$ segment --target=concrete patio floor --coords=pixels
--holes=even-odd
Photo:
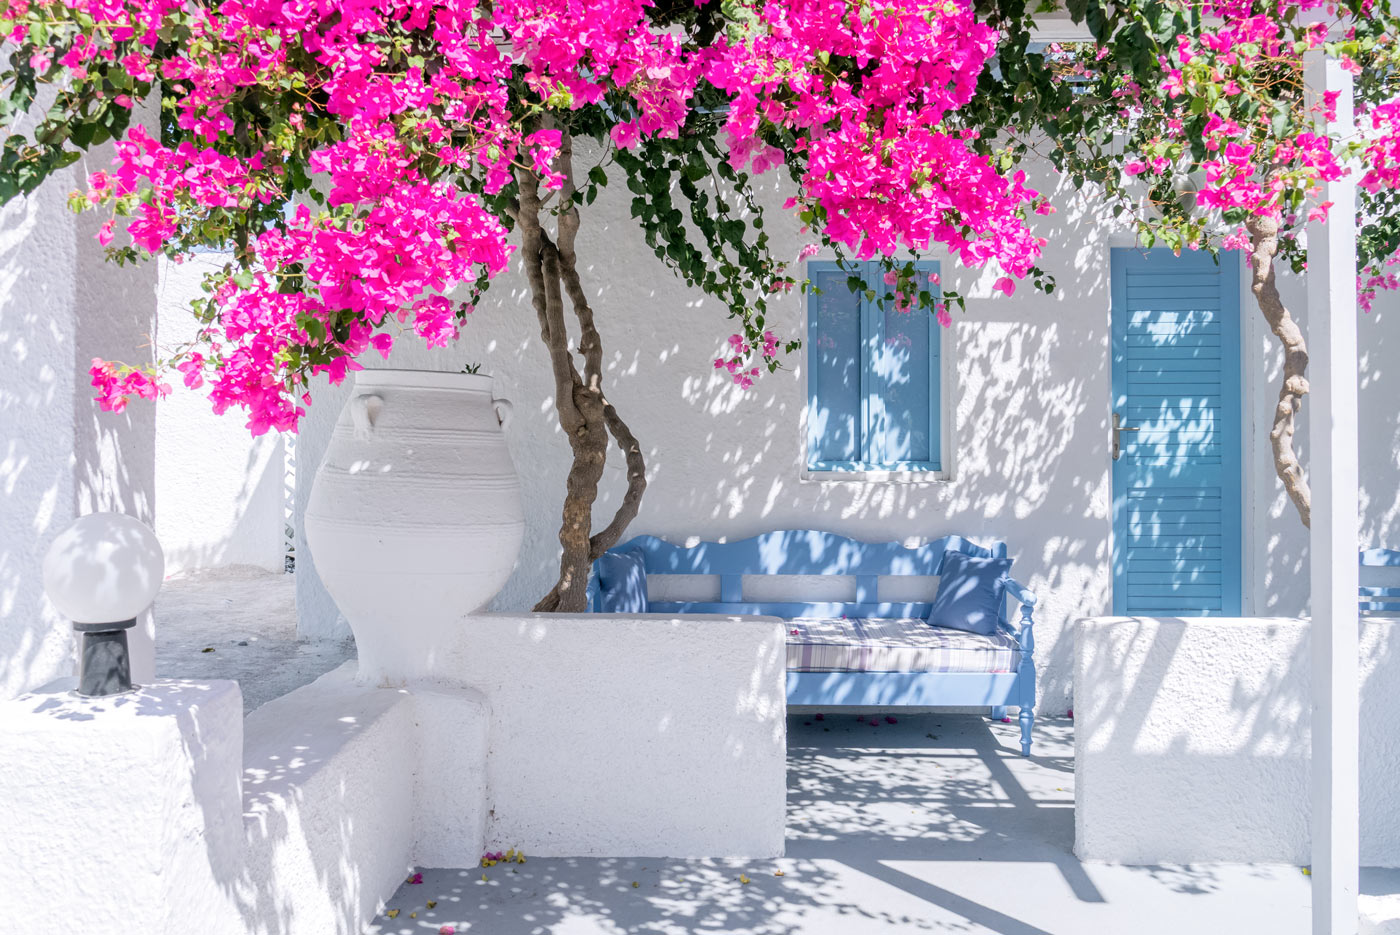
[[[178,574],[165,581],[156,602],[156,670],[158,676],[203,679],[236,679],[241,686],[245,714],[354,658],[355,648],[352,640],[305,641],[296,635],[295,577],[245,565]]]
[[[787,855],[773,860],[715,860],[528,858],[526,864],[464,869],[424,869],[420,885],[405,884],[386,907],[398,916],[381,915],[370,931],[379,935],[417,935],[449,924],[473,935],[675,935],[696,932],[754,935],[854,935],[901,932],[997,933],[1003,935],[1293,934],[1309,932],[1309,881],[1298,866],[1214,865],[1135,867],[1081,863],[1072,856],[1074,791],[1072,722],[1060,718],[1040,722],[1033,759],[1016,756],[1018,730],[974,715],[900,715],[896,724],[828,712],[822,721],[796,714],[789,719]]]

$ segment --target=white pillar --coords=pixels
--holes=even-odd
[[[1357,904],[1359,851],[1358,632],[1358,466],[1355,218],[1356,212],[1355,175],[1325,185],[1322,201],[1332,201],[1331,223],[1309,229],[1307,287],[1312,399],[1310,430],[1312,667],[1312,865],[1313,931],[1316,935],[1355,935],[1358,929]],[[1337,62],[1317,53],[1308,65],[1307,82],[1318,97],[1324,90],[1338,93],[1334,130],[1353,126],[1352,79]]]

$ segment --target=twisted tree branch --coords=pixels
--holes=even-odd
[[[1274,260],[1278,251],[1278,219],[1256,216],[1246,225],[1252,239],[1250,262],[1252,276],[1251,287],[1263,316],[1284,348],[1284,372],[1270,434],[1276,472],[1305,526],[1310,526],[1310,489],[1294,447],[1297,414],[1310,387],[1305,376],[1308,359],[1307,347],[1302,332],[1283,303],[1275,282]]]
[[[646,484],[644,459],[635,436],[602,391],[602,341],[578,271],[575,244],[580,224],[573,173],[571,136],[565,132],[556,163],[565,180],[559,194],[557,240],[552,240],[539,219],[544,202],[539,196],[539,178],[529,171],[519,171],[519,212],[533,303],[540,319],[542,338],[549,350],[556,381],[556,405],[574,457],[568,474],[559,539],[562,547],[559,580],[535,606],[536,611],[579,612],[586,608],[588,579],[592,561],[617,542],[638,511]],[[592,509],[605,466],[610,434],[617,442],[627,465],[628,489],[610,524],[592,535]],[[580,328],[579,352],[583,360],[583,373],[578,372],[571,356],[563,310],[565,294]]]

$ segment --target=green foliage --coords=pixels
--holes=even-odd
[[[1049,162],[1079,189],[1094,189],[1104,195],[1114,215],[1134,225],[1142,245],[1214,250],[1250,216],[1242,210],[1207,211],[1196,208],[1202,163],[1216,156],[1207,149],[1204,129],[1212,116],[1245,125],[1270,153],[1274,144],[1318,129],[1300,68],[1278,57],[1247,63],[1258,47],[1239,47],[1242,64],[1234,75],[1215,74],[1175,100],[1161,90],[1172,68],[1210,70],[1216,63],[1199,58],[1183,66],[1173,57],[1179,41],[1210,29],[1200,5],[1164,0],[1071,0],[1066,7],[1073,21],[1087,30],[1093,40],[1079,43],[1034,43],[1031,31],[1058,7],[1015,0],[977,0],[978,13],[1001,32],[1000,46],[979,79],[978,96],[955,116],[956,123],[980,133],[978,145],[1006,169],[1033,158]],[[1367,14],[1358,0],[1340,4],[1339,13],[1354,29],[1347,39],[1327,44],[1328,54],[1366,64],[1354,82],[1358,108],[1363,109],[1400,95],[1394,18],[1379,9]],[[1400,214],[1394,193],[1359,191],[1363,224],[1358,244],[1360,267],[1384,259],[1400,247]],[[1307,213],[1302,185],[1285,196],[1281,257],[1301,270],[1306,245],[1299,237]],[[1164,175],[1126,176],[1124,166],[1141,158],[1172,166]],[[1296,25],[1297,7],[1264,4],[1256,12],[1283,11],[1283,22]],[[1342,155],[1356,154],[1356,145],[1338,142]],[[1237,81],[1227,94],[1226,79]]]

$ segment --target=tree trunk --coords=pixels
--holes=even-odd
[[[602,392],[602,343],[578,272],[574,246],[579,223],[573,178],[571,137],[565,133],[557,167],[567,180],[559,195],[557,243],[543,227],[538,176],[527,170],[518,170],[519,194],[518,222],[522,233],[522,254],[530,290],[554,376],[556,411],[572,452],[559,538],[562,549],[558,581],[534,607],[535,611],[581,612],[586,609],[588,577],[593,560],[619,541],[628,524],[636,517],[646,484],[644,459],[637,439]],[[611,522],[595,535],[592,531],[592,510],[605,466],[610,434],[622,451],[627,468],[628,489]],[[579,328],[582,374],[574,362],[564,310],[566,296]]]
[[[1275,282],[1274,262],[1278,249],[1278,220],[1269,218],[1255,218],[1246,225],[1252,239],[1251,262],[1251,289],[1269,326],[1284,347],[1284,372],[1270,435],[1276,472],[1305,527],[1310,525],[1310,490],[1294,447],[1297,414],[1310,387],[1305,375],[1308,358],[1305,340],[1299,327],[1283,304]]]

